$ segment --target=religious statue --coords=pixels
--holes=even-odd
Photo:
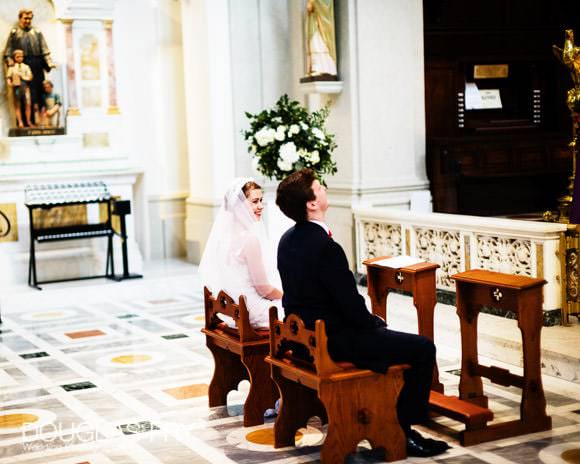
[[[43,35],[40,31],[32,26],[33,11],[29,9],[20,9],[18,16],[18,22],[11,30],[5,46],[4,55],[5,64],[8,66],[8,70],[15,65],[13,55],[16,50],[22,51],[24,55],[24,62],[30,69],[32,73],[32,79],[28,84],[30,92],[30,100],[34,114],[37,114],[42,106],[43,100],[43,83],[45,79],[45,71],[49,71],[56,66],[52,61],[51,55]],[[32,126],[31,122],[27,120],[27,125]],[[38,120],[34,122],[38,125]]]
[[[570,69],[574,86],[580,89],[580,47],[574,45],[574,33],[572,29],[565,30],[565,40],[563,49],[562,49],[553,44],[553,50],[557,58],[566,66]]]
[[[333,0],[307,0],[306,9],[305,27],[306,57],[306,78],[303,80],[337,80],[337,60],[335,36],[334,7]]]
[[[23,103],[25,108],[25,117],[27,126],[31,126],[31,100],[29,84],[32,80],[33,76],[30,67],[24,63],[24,54],[22,50],[16,49],[12,56],[14,62],[12,66],[7,69],[6,78],[8,87],[12,90],[14,107],[18,128],[24,127],[22,116],[22,109]]]
[[[54,88],[53,84],[50,80],[43,81],[44,94],[43,92],[43,103],[41,109],[41,126],[52,128],[60,127],[60,112],[62,105],[61,97],[58,93],[54,92]]]

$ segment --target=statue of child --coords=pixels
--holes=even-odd
[[[22,103],[24,103],[25,111],[26,125],[32,128],[31,117],[31,97],[29,85],[33,78],[32,72],[29,66],[24,63],[24,52],[19,49],[15,49],[12,55],[14,64],[7,69],[6,76],[8,87],[13,89],[14,97],[14,107],[18,128],[24,128],[22,117]]]
[[[60,110],[62,106],[62,103],[60,95],[54,92],[54,88],[53,83],[49,80],[45,80],[43,83],[43,89],[44,91],[42,100],[41,117],[42,124],[47,127],[59,127],[59,122]]]

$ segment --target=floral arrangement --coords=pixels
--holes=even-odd
[[[329,111],[327,107],[319,111],[310,113],[297,101],[289,100],[288,95],[282,95],[273,108],[264,110],[257,114],[245,113],[250,122],[250,129],[242,132],[248,144],[248,151],[252,156],[255,169],[266,177],[281,180],[292,172],[305,168],[310,168],[316,171],[322,182],[325,174],[333,174],[337,171],[336,164],[331,157],[332,152],[336,147],[334,140],[334,135],[327,133],[324,126]]]

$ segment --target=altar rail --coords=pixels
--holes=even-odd
[[[412,255],[440,265],[436,275],[437,289],[455,291],[455,285],[450,275],[472,269],[480,269],[543,278],[548,282],[544,289],[544,311],[559,311],[561,307],[560,261],[558,255],[560,241],[567,228],[565,224],[435,213],[416,213],[386,208],[354,206],[357,272],[364,273],[362,261],[369,258],[385,255]]]

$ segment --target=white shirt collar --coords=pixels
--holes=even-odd
[[[308,221],[316,224],[320,226],[325,230],[328,235],[330,231],[329,227],[324,223],[324,222],[316,220],[310,220]]]

